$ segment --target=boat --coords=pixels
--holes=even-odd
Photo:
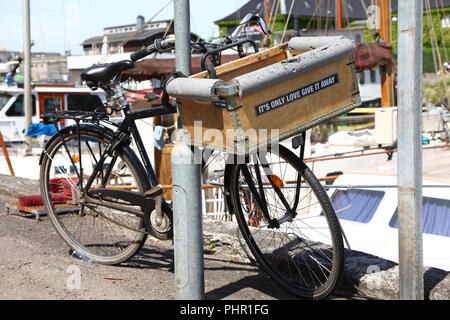
[[[310,167],[318,177],[323,177],[332,169],[337,177],[332,183],[324,185],[339,219],[345,238],[347,248],[376,256],[397,263],[399,262],[398,216],[397,153],[393,149],[391,157],[387,157],[388,150],[365,150],[364,154],[355,152],[332,157],[324,157],[306,160]],[[444,270],[450,271],[450,205],[450,168],[442,164],[450,163],[450,145],[438,143],[423,146],[422,190],[423,206],[423,267],[432,267]],[[308,212],[305,218],[309,227],[320,228],[325,226],[326,222],[319,207],[314,211]],[[328,239],[324,237],[321,242],[328,243]]]
[[[32,102],[33,106],[32,123],[41,123],[43,114],[47,112],[58,110],[76,110],[89,111],[104,105],[105,99],[105,95],[103,91],[92,92],[88,87],[76,87],[71,84],[58,84],[34,83],[32,90]],[[24,112],[24,89],[16,85],[12,86],[3,84],[0,87],[0,130],[6,143],[13,143],[25,141],[25,132],[26,122]]]
[[[329,194],[340,221],[344,233],[351,249],[374,255],[398,263],[399,259],[398,232],[398,211],[397,207],[398,201],[397,176],[358,174],[343,174],[336,179],[334,183],[335,188],[329,190]],[[423,233],[423,266],[432,267],[450,271],[450,218],[450,202],[449,183],[433,180],[424,180],[422,217]]]

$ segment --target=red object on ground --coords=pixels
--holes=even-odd
[[[64,203],[72,200],[72,195],[71,184],[78,184],[78,179],[74,178],[70,179],[60,178],[55,178],[50,180],[50,190],[53,203]],[[34,195],[29,195],[17,196],[20,207],[21,206],[27,207],[32,206],[39,206],[43,205],[42,197],[38,194]]]

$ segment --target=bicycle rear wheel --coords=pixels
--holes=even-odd
[[[257,158],[253,156],[247,164],[233,166],[231,185],[232,201],[239,227],[247,244],[258,263],[273,279],[290,292],[301,297],[316,299],[324,298],[332,292],[341,278],[344,262],[343,241],[339,223],[329,198],[317,179],[307,166],[294,154],[286,148],[280,145],[278,150],[270,150],[265,154]],[[256,189],[260,199],[266,203],[266,212],[259,206],[255,194]],[[248,169],[246,178],[243,171]],[[251,183],[255,187],[252,192]],[[267,163],[264,167],[260,162]],[[289,213],[293,213],[293,218]]]
[[[143,245],[148,235],[144,231],[144,218],[136,215],[95,204],[83,204],[80,200],[80,178],[82,174],[83,186],[92,174],[94,168],[110,139],[107,134],[98,127],[86,126],[80,126],[80,130],[75,126],[61,131],[60,135],[51,141],[44,152],[41,165],[41,192],[44,204],[55,228],[66,243],[81,256],[96,263],[113,265],[123,262],[132,257]],[[116,149],[112,157],[107,158],[106,163],[114,163],[107,184],[107,188],[126,189],[141,192],[148,190],[149,186],[144,169],[138,163],[138,159],[127,145]],[[98,188],[108,165],[105,165],[105,169],[97,175],[91,189]],[[79,141],[81,148],[81,155],[79,151]]]

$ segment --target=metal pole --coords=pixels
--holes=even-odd
[[[398,2],[398,91],[398,179],[399,251],[400,288],[400,300],[419,300],[424,299],[423,268],[422,217],[422,109],[421,101],[422,93],[422,53],[423,1],[419,0]]]
[[[30,21],[30,0],[23,0],[24,12],[24,58],[23,62],[24,68],[24,102],[25,124],[25,133],[29,128],[32,121],[32,110],[33,106],[32,103],[31,80],[31,54]],[[26,136],[26,142],[27,148],[26,153],[31,153],[32,145],[32,141],[30,136]]]
[[[172,167],[173,195],[174,251],[176,291],[176,298],[182,300],[204,300],[204,280],[202,214],[200,165],[194,160],[194,156],[188,144],[188,132],[180,127],[177,132],[177,139],[171,155]],[[175,51],[176,63],[176,69],[186,75],[191,74],[190,19],[189,0],[174,0],[174,25],[176,41]]]

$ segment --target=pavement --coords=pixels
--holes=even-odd
[[[67,246],[55,231],[48,217],[44,215],[41,222],[36,223],[34,217],[25,217],[18,213],[5,214],[5,204],[21,193],[31,194],[39,192],[39,183],[35,180],[0,175],[0,289],[0,300],[47,300],[174,300],[176,294],[173,261],[173,246],[171,241],[160,241],[150,237],[140,252],[129,261],[118,266],[106,266],[84,262],[71,256]],[[204,220],[203,228],[205,253],[204,258],[205,300],[295,300],[300,299],[284,290],[248,259],[237,239],[235,223],[212,220]],[[398,275],[398,265],[393,262],[359,252],[346,250],[345,276],[341,284],[329,299],[338,300],[399,299]],[[446,271],[431,268],[425,269],[425,299],[450,300],[450,274]]]

